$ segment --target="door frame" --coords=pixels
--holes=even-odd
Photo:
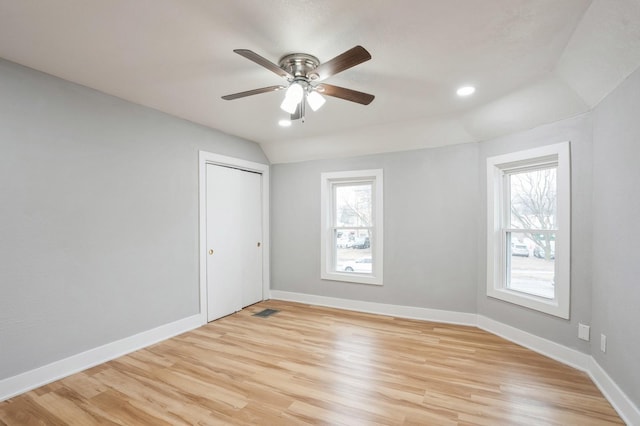
[[[221,155],[204,151],[199,151],[199,250],[200,276],[199,280],[200,290],[200,315],[203,324],[207,324],[207,250],[206,215],[206,165],[213,165],[230,167],[245,171],[257,173],[262,175],[262,249],[262,300],[270,299],[270,274],[269,203],[270,197],[269,192],[270,184],[269,165]]]

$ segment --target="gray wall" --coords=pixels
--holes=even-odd
[[[0,379],[8,377],[127,336],[196,314],[199,310],[198,263],[198,149],[264,163],[268,162],[258,145],[223,134],[5,61],[0,61]]]
[[[477,278],[477,215],[479,200],[477,189],[478,164],[476,144],[469,144],[435,149],[376,155],[355,158],[272,165],[272,252],[272,289],[383,303],[475,313]],[[382,167],[384,175],[384,286],[378,286],[320,280],[320,176],[322,172],[369,169]]]
[[[636,404],[640,406],[640,279],[640,157],[640,71],[636,71],[597,107],[594,112],[593,211],[593,333],[592,353],[597,361]],[[607,336],[607,353],[599,352],[600,332]]]
[[[640,369],[636,368],[640,354],[639,263],[636,258],[640,250],[640,168],[637,163],[640,156],[640,72],[639,70],[592,112],[483,143],[354,158],[272,165],[272,288],[280,290],[384,303],[477,313],[593,356],[636,405],[640,405]],[[555,143],[571,141],[572,230],[570,320],[561,319],[486,296],[486,157]],[[363,169],[383,167],[385,182],[385,265],[383,287],[320,280],[320,172]],[[578,322],[592,326],[590,343],[577,339]],[[599,350],[600,332],[608,336],[608,351],[603,355]]]
[[[640,355],[639,264],[640,168],[637,164],[640,157],[640,75],[638,71],[596,108],[595,112],[487,142],[373,156],[272,166],[272,289],[393,304],[478,313],[595,356],[597,360],[635,403],[640,406]],[[198,149],[264,163],[268,162],[257,145],[0,60],[0,369],[1,379],[198,312]],[[572,294],[571,319],[567,321],[485,297],[486,157],[566,140],[572,141]],[[385,170],[385,270],[383,287],[320,280],[320,172],[380,168]],[[577,322],[592,325],[592,346],[577,339]],[[608,353],[599,352],[599,333],[608,335]]]
[[[479,189],[481,194],[478,257],[478,313],[485,316],[575,349],[588,353],[590,349],[589,343],[578,339],[578,322],[591,325],[591,250],[592,242],[591,238],[592,146],[592,122],[590,114],[580,116],[479,144]],[[566,320],[499,300],[487,297],[486,292],[486,158],[492,156],[560,142],[571,141],[571,159],[571,292],[570,320]]]
[[[591,118],[588,114],[488,142],[353,158],[274,165],[272,169],[272,285],[274,289],[318,295],[481,314],[584,352],[590,352],[589,343],[577,339],[577,322],[591,324],[591,194],[592,136]],[[485,167],[486,157],[568,140],[572,142],[572,300],[570,321],[486,297],[486,200]],[[384,168],[385,245],[384,282],[383,287],[320,280],[320,172],[363,169]]]

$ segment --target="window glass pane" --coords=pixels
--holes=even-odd
[[[372,274],[372,256],[370,231],[361,229],[341,229],[335,231],[336,259],[336,272],[343,272],[365,274]]]
[[[557,229],[557,203],[556,198],[557,194],[556,175],[557,167],[514,173],[510,175],[510,228],[523,229],[534,229],[553,230]]]
[[[383,212],[382,207],[383,169],[374,170],[342,171],[321,174],[322,187],[321,196],[322,209],[321,214],[323,229],[321,241],[321,279],[367,284],[383,285]]]
[[[372,183],[365,183],[363,184],[335,185],[335,219],[337,227],[367,227],[372,226]]]
[[[507,270],[507,288],[537,296],[553,299],[555,295],[555,233],[548,233],[538,235],[529,233],[512,233],[508,232],[506,236]]]

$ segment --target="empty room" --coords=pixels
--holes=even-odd
[[[0,0],[0,425],[306,425],[640,425],[640,82],[640,0],[100,0]]]

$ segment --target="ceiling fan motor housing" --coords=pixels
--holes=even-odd
[[[279,62],[280,67],[295,77],[294,80],[302,80],[308,82],[310,80],[314,80],[318,78],[318,74],[313,73],[313,70],[317,68],[320,63],[316,57],[308,54],[300,53],[294,53],[282,57]]]

